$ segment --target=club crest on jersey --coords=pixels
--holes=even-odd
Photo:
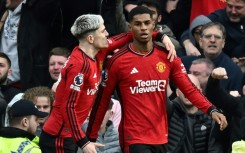
[[[108,71],[107,70],[103,70],[102,73],[102,78],[101,85],[105,87],[106,86],[106,82],[108,79]]]
[[[163,73],[165,71],[166,67],[166,65],[162,62],[158,62],[156,65],[156,69],[161,73]]]
[[[108,80],[108,71],[107,70],[103,70],[102,73],[102,81],[104,81],[104,82]]]
[[[84,76],[83,74],[79,73],[74,79],[74,85],[77,86],[81,86],[83,84]]]

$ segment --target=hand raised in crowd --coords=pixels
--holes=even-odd
[[[167,50],[168,52],[169,50],[169,53],[167,59],[171,59],[170,60],[171,63],[173,61],[176,56],[177,58],[177,56],[176,52],[175,47],[168,36],[166,34],[162,40],[162,42],[165,46]]]
[[[228,124],[225,116],[222,114],[218,112],[215,111],[211,113],[211,115],[212,119],[216,121],[220,126],[220,130],[222,131],[226,128]]]
[[[225,69],[226,68],[219,67],[217,68],[216,68],[212,71],[211,76],[212,78],[217,79],[228,79],[227,73]]]
[[[166,11],[169,13],[174,10],[175,10],[179,1],[180,0],[167,0],[166,7]]]
[[[189,39],[188,39],[184,41],[183,44],[186,51],[187,56],[197,56],[201,55],[200,51],[195,47]]]
[[[97,147],[102,147],[106,146],[100,143],[95,143],[91,142],[85,146],[82,150],[83,150],[83,153],[97,153],[96,148]]]
[[[219,67],[217,68],[216,68],[212,71],[211,76],[215,79],[228,79],[227,73],[225,69],[226,68]],[[229,94],[235,97],[237,97],[241,96],[238,91],[230,91]]]
[[[242,57],[238,58],[234,57],[233,56],[232,61],[240,67],[243,73],[245,72],[245,57]]]

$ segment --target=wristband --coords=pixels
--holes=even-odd
[[[219,110],[217,109],[213,109],[210,113],[211,118],[212,116],[213,111],[214,112],[218,112],[219,114]]]
[[[163,42],[163,39],[166,38],[164,37],[168,35],[164,34],[163,35],[161,38],[161,42]]]

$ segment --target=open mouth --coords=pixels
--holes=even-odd
[[[140,35],[142,39],[143,38],[148,38],[148,34],[146,33],[144,33]]]

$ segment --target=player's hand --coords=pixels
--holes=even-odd
[[[56,81],[53,85],[51,89],[53,93],[56,93],[56,90],[58,85],[58,81]]]
[[[111,51],[111,54],[107,55],[107,57],[108,59],[112,57],[115,53],[119,51],[119,49],[115,49],[112,53]]]
[[[168,57],[166,58],[170,59],[170,63],[171,62],[173,61],[176,56],[177,58],[175,47],[168,36],[166,35],[165,35],[162,41],[162,42],[165,46],[167,50],[168,51],[169,51]]]
[[[82,150],[83,150],[83,153],[97,153],[96,148],[97,147],[104,147],[105,145],[99,143],[95,143],[91,142],[85,146]]]
[[[216,68],[212,71],[211,76],[212,78],[217,79],[228,79],[227,73],[225,69],[226,68],[219,67],[217,68]]]
[[[245,71],[245,57],[238,57],[240,58],[233,57],[232,59],[234,63],[238,65],[241,69],[244,74]]]
[[[228,124],[225,116],[222,114],[218,112],[214,111],[215,112],[212,112],[211,116],[213,120],[215,120],[220,126],[220,130],[222,131],[226,128]]]
[[[169,13],[174,10],[175,10],[179,1],[180,0],[170,0],[172,1],[168,0],[166,4],[166,11]]]

